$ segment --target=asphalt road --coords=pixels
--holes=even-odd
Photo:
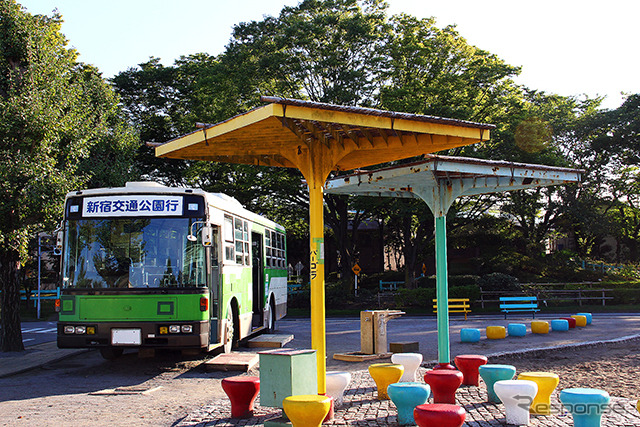
[[[547,334],[532,334],[530,326],[532,320],[531,316],[511,316],[506,320],[501,315],[472,317],[465,321],[463,316],[452,316],[450,320],[450,347],[451,359],[460,354],[480,354],[489,355],[568,345],[578,345],[590,342],[605,341],[640,335],[640,315],[636,313],[632,314],[597,314],[593,314],[593,323],[587,327],[572,329],[566,332],[551,332]],[[387,322],[387,342],[418,342],[420,352],[425,362],[436,361],[438,357],[436,317],[432,316],[403,316]],[[348,366],[354,367],[352,362],[343,362],[332,358],[334,353],[360,352],[360,318],[327,318],[326,326],[327,369],[344,368]],[[294,340],[287,344],[286,348],[311,348],[311,323],[309,319],[285,319],[277,322],[276,334],[294,334]],[[498,340],[486,339],[485,330],[487,326],[506,326],[510,323],[524,323],[527,328],[527,335],[523,337],[509,337]],[[463,328],[480,328],[482,339],[477,343],[461,343],[459,331]],[[536,316],[536,320],[549,320],[568,316],[575,313]],[[367,362],[364,367],[372,362]]]
[[[24,347],[26,347],[42,343],[56,340],[56,322],[50,321],[38,321],[34,322],[22,322],[21,327]]]

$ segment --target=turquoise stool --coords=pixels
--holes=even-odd
[[[590,325],[592,322],[592,314],[590,313],[576,313],[577,315],[581,315],[586,317],[587,319],[587,325]]]
[[[415,425],[414,414],[415,407],[426,403],[430,395],[431,391],[429,385],[415,382],[401,382],[390,384],[387,389],[387,393],[397,409],[398,424],[403,425]]]
[[[479,342],[480,338],[480,330],[475,328],[463,328],[460,332],[461,342],[467,342],[474,343]]]
[[[604,412],[607,411],[610,400],[610,396],[606,391],[588,388],[571,388],[560,391],[559,398],[563,406],[572,414],[575,427],[597,427],[601,426],[601,417]]]
[[[516,369],[513,365],[497,364],[487,364],[479,367],[479,373],[486,385],[488,398],[488,402],[495,403],[501,403],[501,402],[494,390],[494,383],[501,380],[511,380],[515,375]]]
[[[525,324],[516,323],[512,323],[508,325],[508,334],[509,336],[518,337],[523,337],[525,336],[527,331],[526,326]]]
[[[562,319],[555,319],[550,321],[552,331],[568,331],[569,329],[569,324],[568,320]]]

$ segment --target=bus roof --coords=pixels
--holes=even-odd
[[[84,196],[100,196],[130,194],[172,194],[187,195],[194,194],[204,196],[207,201],[207,204],[221,210],[244,217],[246,219],[273,228],[283,228],[282,226],[256,213],[250,211],[243,207],[239,201],[231,196],[221,193],[213,193],[207,192],[201,189],[181,187],[171,187],[150,181],[141,181],[137,182],[127,182],[124,187],[112,187],[98,188],[74,191],[67,194],[65,201],[70,198]]]

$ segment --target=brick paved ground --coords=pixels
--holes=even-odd
[[[343,406],[335,411],[334,420],[322,425],[341,426],[392,426],[397,425],[395,406],[389,400],[377,401],[375,383],[366,371],[352,372],[352,381],[346,392]],[[176,424],[179,427],[195,426],[199,427],[220,426],[245,426],[262,425],[265,420],[282,415],[279,409],[261,407],[257,399],[254,418],[246,420],[230,419],[230,405],[227,399],[213,402],[197,411]],[[486,403],[486,389],[481,379],[480,387],[464,386],[457,391],[457,403],[465,408],[467,414],[464,426],[473,427],[500,426],[505,425],[505,415],[503,405]],[[640,427],[640,415],[635,407],[636,400],[619,398],[612,398],[609,412],[602,417],[602,425],[609,427]],[[553,416],[531,416],[531,426],[550,427],[568,427],[573,426],[572,418],[557,401],[557,389],[552,396]]]

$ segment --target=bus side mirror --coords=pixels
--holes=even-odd
[[[209,226],[204,226],[201,231],[202,235],[201,234],[202,242],[203,246],[211,246],[212,244],[212,228]]]
[[[53,250],[54,255],[61,255],[64,237],[64,232],[61,230],[59,230],[56,235],[56,244]]]

